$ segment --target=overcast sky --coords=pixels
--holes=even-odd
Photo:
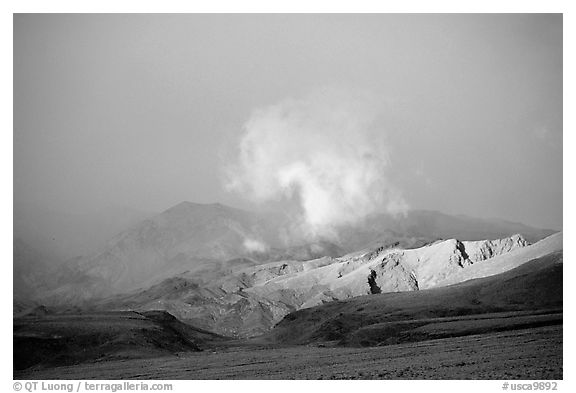
[[[496,217],[554,229],[562,228],[562,17],[558,15],[16,15],[14,19],[14,198],[16,207],[37,206],[58,211],[96,211],[116,205],[151,211],[161,211],[184,200],[196,202],[219,202],[242,207],[253,206],[243,193],[226,188],[226,169],[238,161],[238,147],[250,124],[258,126],[257,115],[290,99],[306,103],[312,92],[328,88],[353,95],[360,91],[375,98],[371,103],[376,119],[370,127],[381,135],[386,145],[386,181],[410,208],[425,208],[480,217]]]

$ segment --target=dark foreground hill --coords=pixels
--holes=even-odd
[[[389,293],[359,297],[344,301],[337,301],[311,308],[299,310],[286,316],[265,338],[270,342],[288,344],[302,344],[328,342],[336,345],[369,346],[418,341],[489,332],[558,324],[562,324],[562,250],[530,261],[509,271],[494,276],[472,280],[451,286],[412,292]]]
[[[561,380],[563,376],[562,345],[562,326],[556,325],[440,339],[375,347],[335,347],[301,346],[265,348],[248,346],[199,352],[190,352],[177,356],[154,358],[115,360],[53,368],[23,370],[14,372],[14,379],[29,380],[61,379],[66,380],[80,379],[111,380],[146,379],[184,380],[199,379],[274,379],[278,380],[299,379],[435,379]]]
[[[212,333],[183,324],[167,312],[159,311],[139,312],[106,312],[86,314],[70,314],[30,315],[14,319],[14,370],[21,370],[32,366],[41,367],[51,367],[77,364],[89,361],[120,359],[145,358],[172,355],[183,352],[201,351],[212,343],[222,341],[223,338]]]

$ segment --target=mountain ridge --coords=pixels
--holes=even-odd
[[[526,262],[512,269],[493,276],[474,279],[448,286],[433,288],[422,291],[390,293],[358,297],[305,309],[289,314],[269,333],[262,338],[268,341],[287,344],[306,344],[317,342],[335,341],[340,345],[378,345],[435,338],[454,335],[459,331],[481,332],[474,320],[483,315],[493,319],[505,329],[511,324],[502,321],[519,316],[518,312],[527,311],[526,315],[543,314],[557,314],[562,308],[562,269],[563,263],[562,250]],[[558,324],[558,320],[553,318],[544,323]],[[472,324],[463,321],[470,319]],[[423,335],[426,328],[429,333]]]
[[[182,274],[198,274],[210,277],[239,263],[254,265],[277,261],[290,260],[304,261],[322,257],[339,257],[360,249],[377,245],[387,248],[417,248],[456,233],[466,224],[462,218],[454,219],[447,215],[431,211],[413,211],[402,217],[379,215],[366,220],[366,226],[342,228],[337,239],[310,239],[299,244],[285,244],[285,223],[280,215],[259,214],[217,203],[203,204],[184,201],[160,213],[141,221],[110,239],[104,247],[90,255],[73,259],[62,265],[55,272],[45,275],[45,282],[26,287],[19,296],[28,290],[30,300],[41,300],[48,303],[82,302],[145,288],[167,278]],[[489,232],[494,240],[498,234],[504,233],[508,236],[518,232],[510,230],[530,228],[520,224],[512,228],[490,227],[482,220],[472,220],[465,237],[453,236],[463,240],[473,240]],[[531,228],[522,234],[528,239],[538,239],[546,235],[549,231]],[[20,264],[15,255],[14,265]]]
[[[562,248],[561,242],[543,240],[531,246],[520,236],[515,235],[498,241],[462,242],[453,239],[434,243],[417,249],[388,249],[379,247],[334,258],[324,257],[307,261],[286,260],[260,264],[231,266],[227,271],[213,271],[211,275],[199,276],[192,274],[182,275],[165,280],[147,289],[113,297],[96,303],[98,309],[138,310],[164,309],[187,323],[228,336],[250,337],[265,333],[290,312],[319,305],[325,303],[385,292],[416,291],[442,285],[446,278],[488,262],[498,257],[517,252],[514,267],[526,262],[528,257],[540,253],[546,254]],[[471,258],[466,252],[466,246],[471,253]],[[561,234],[553,237],[561,239]]]

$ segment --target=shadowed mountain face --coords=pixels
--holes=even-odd
[[[551,231],[535,229],[519,224],[451,216],[435,212],[413,211],[404,216],[379,215],[368,219],[356,227],[342,227],[336,239],[312,239],[308,242],[287,242],[286,235],[290,220],[280,215],[258,214],[215,204],[206,205],[183,202],[120,233],[97,252],[70,260],[53,273],[44,275],[44,281],[25,286],[21,293],[29,292],[29,298],[52,304],[77,304],[89,300],[149,287],[171,277],[191,275],[205,282],[207,278],[225,275],[228,270],[239,265],[252,266],[273,261],[304,261],[325,256],[336,257],[367,247],[400,248],[416,248],[443,238],[457,238],[461,240],[495,239],[520,233],[528,240],[537,240],[548,235]],[[31,259],[15,255],[15,266],[25,273]],[[34,280],[28,272],[22,278],[18,272],[17,282]]]
[[[222,262],[240,255],[250,254],[245,245],[247,240],[262,239],[268,243],[274,244],[275,239],[271,237],[266,222],[256,215],[217,204],[209,205],[201,205],[189,203],[182,203],[121,233],[109,241],[106,247],[94,254],[69,261],[58,273],[61,284],[43,296],[56,302],[64,303],[74,300],[78,301],[128,291],[183,272],[218,269]]]
[[[486,332],[562,323],[562,250],[530,261],[508,271],[494,276],[476,279],[450,286],[414,292],[391,293],[359,297],[345,301],[338,301],[288,314],[267,336],[267,341],[296,344],[331,341],[341,345],[379,345]]]

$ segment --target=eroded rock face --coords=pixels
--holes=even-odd
[[[404,258],[404,252],[399,252],[397,253],[391,253],[385,256],[378,265],[376,265],[374,270],[371,270],[381,293],[384,292],[394,292],[418,290],[418,283],[412,270],[406,267],[402,262]]]
[[[472,263],[485,260],[525,246],[529,245],[528,241],[518,234],[508,238],[478,242],[465,242],[464,246],[468,255],[469,259]]]
[[[462,271],[493,257],[524,247],[529,244],[521,236],[516,235],[509,238],[488,241],[462,242],[455,239],[439,241],[424,247],[408,250],[376,246],[363,251],[337,258],[325,257],[307,261],[288,260],[252,266],[241,264],[225,272],[217,271],[207,279],[202,280],[192,275],[176,280],[166,280],[148,290],[128,296],[121,296],[105,303],[104,307],[151,309],[164,308],[179,318],[202,328],[224,335],[246,337],[262,334],[271,328],[290,312],[337,300],[378,293],[412,291],[433,287]]]

